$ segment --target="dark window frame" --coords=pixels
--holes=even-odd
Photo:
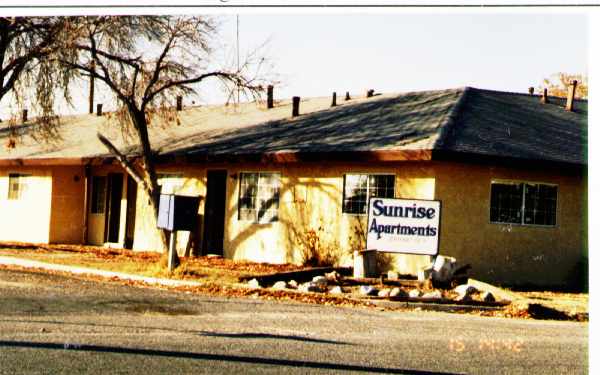
[[[558,197],[559,193],[557,184],[541,182],[498,180],[492,180],[490,187],[490,192],[489,221],[493,224],[526,226],[545,227],[556,227],[558,224]],[[506,206],[507,198],[493,195],[496,190],[504,189],[500,186],[508,187],[506,186],[518,187],[519,195],[518,215],[510,220],[503,220],[502,218],[511,217],[510,212],[507,214],[505,210],[515,210],[515,203],[517,200],[513,197],[513,202],[508,204],[512,208],[505,209],[500,201],[504,199],[504,206]]]
[[[391,198],[395,198],[396,184],[396,175],[393,173],[347,173],[343,175],[343,186],[342,209],[342,214],[353,215],[367,215],[367,205],[370,197]],[[351,201],[352,197],[348,197],[348,189],[347,182],[349,176],[357,176],[359,179],[363,178],[366,182],[364,199],[358,199]],[[377,179],[379,178],[391,179],[392,184],[391,189],[387,184],[383,187],[377,186],[371,187],[372,179]],[[383,195],[371,194],[372,190],[376,192],[383,190],[384,194]],[[355,190],[359,189],[353,188]]]

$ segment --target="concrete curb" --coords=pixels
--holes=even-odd
[[[99,276],[109,278],[118,278],[124,280],[129,280],[172,287],[185,286],[191,286],[193,287],[202,285],[202,283],[193,281],[176,280],[141,276],[124,273],[88,268],[63,265],[48,263],[20,258],[16,258],[4,256],[0,256],[0,265],[17,266],[28,268],[39,268],[49,270],[65,272],[76,274],[83,274]]]

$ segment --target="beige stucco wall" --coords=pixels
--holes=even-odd
[[[84,220],[85,188],[85,178],[83,166],[52,167],[52,197],[50,221],[50,228],[49,241],[52,243],[59,243],[78,244],[83,242]]]
[[[17,167],[0,167],[0,241],[16,241],[38,243],[48,243],[50,232],[50,214],[52,187],[52,172],[50,168]],[[11,173],[31,174],[26,183],[27,187],[20,200],[8,200],[8,176]]]
[[[471,275],[482,280],[511,284],[532,284],[557,285],[564,284],[582,255],[587,256],[587,191],[585,178],[575,173],[567,176],[564,171],[548,171],[533,168],[523,169],[470,165],[455,163],[436,163],[436,187],[435,198],[442,201],[442,220],[440,253],[456,257],[459,261],[472,265]],[[489,221],[491,186],[492,180],[510,180],[557,184],[558,190],[557,225],[551,227],[543,226],[494,224]]]

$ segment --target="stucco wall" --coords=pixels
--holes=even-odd
[[[443,202],[440,253],[456,257],[459,261],[472,264],[471,274],[478,279],[509,284],[529,284],[560,285],[566,283],[582,255],[587,256],[587,191],[585,178],[575,173],[567,174],[563,171],[546,171],[542,169],[523,169],[470,165],[455,163],[436,163],[436,198]],[[510,225],[490,223],[490,207],[491,181],[496,179],[558,184],[557,226]]]
[[[48,243],[50,232],[50,214],[52,187],[52,171],[48,168],[16,167],[0,167],[0,240],[7,241],[17,241],[37,243]],[[14,200],[8,200],[8,189],[9,181],[8,174],[17,173],[30,174],[26,182],[26,189],[20,199]]]
[[[72,243],[77,244],[83,242],[85,191],[85,179],[83,166],[76,166],[68,167],[52,167],[52,197],[50,223],[50,233],[49,241],[52,243]]]

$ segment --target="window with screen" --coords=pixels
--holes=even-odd
[[[280,184],[280,173],[266,173],[260,172],[252,173],[244,172],[240,174],[240,183],[238,203],[238,220],[252,221],[258,223],[266,223],[278,221],[279,196]]]
[[[490,214],[490,221],[494,223],[505,223],[518,224],[541,225],[552,226],[556,225],[557,191],[557,185],[518,182],[492,182],[491,191]]]
[[[367,209],[368,200],[370,197],[389,198],[394,198],[395,192],[395,175],[387,174],[346,174],[344,177],[344,192],[342,209],[344,213],[357,214],[365,214]]]
[[[8,193],[7,200],[17,200],[23,198],[24,194],[27,189],[27,181],[30,176],[26,174],[10,173],[8,177],[8,183],[9,181],[8,189]]]

